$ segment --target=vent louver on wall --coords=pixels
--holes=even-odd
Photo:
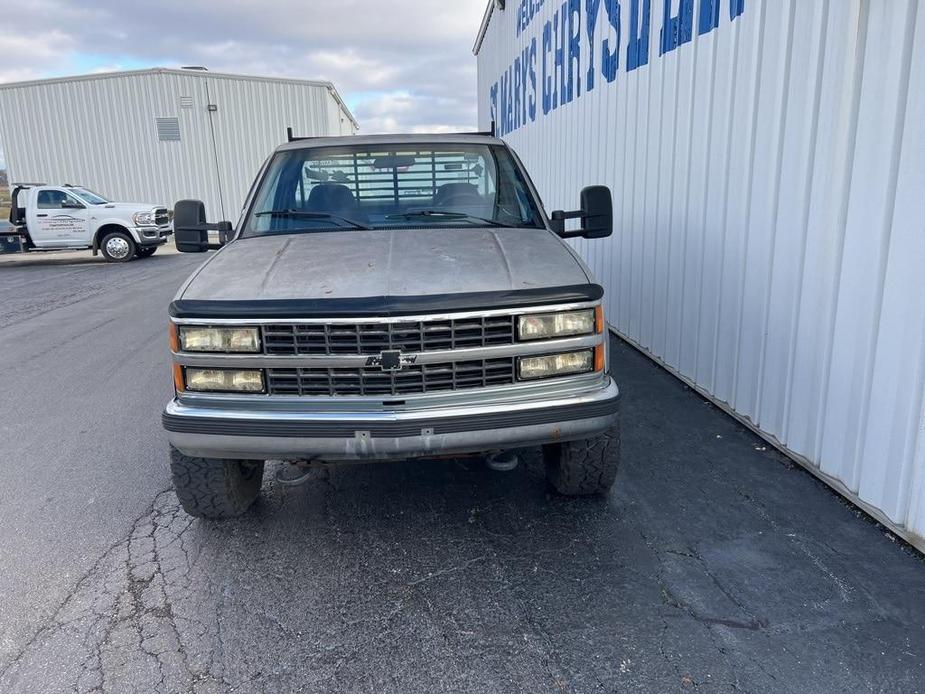
[[[178,118],[173,117],[171,118],[156,118],[157,135],[159,141],[180,141],[180,131]]]
[[[193,98],[190,96],[180,96],[180,104],[181,108],[192,108],[193,104]]]

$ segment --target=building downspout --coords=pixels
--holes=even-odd
[[[221,214],[220,220],[225,220],[229,218],[225,215],[224,205],[224,195],[221,178],[214,124],[213,115],[217,109],[213,109],[209,88],[208,79],[204,79],[207,99],[207,110],[209,121],[209,127],[212,146],[215,171],[215,176],[219,194],[219,199]]]

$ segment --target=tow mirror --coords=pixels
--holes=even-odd
[[[207,223],[204,203],[197,200],[181,200],[175,204],[173,220],[176,246],[180,252],[191,253],[198,253],[220,248],[231,240],[233,236],[233,229],[230,222],[224,221],[214,224]],[[209,244],[208,231],[218,231],[219,239],[219,244]]]
[[[613,234],[613,218],[612,197],[610,189],[606,186],[597,185],[584,188],[581,192],[581,209],[576,211],[555,211],[551,213],[552,228],[562,238],[582,237],[590,239],[607,237]],[[565,231],[565,223],[566,219],[580,219],[581,228],[577,230]]]

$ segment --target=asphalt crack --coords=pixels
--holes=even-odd
[[[150,506],[131,525],[126,535],[108,547],[76,584],[46,623],[41,626],[0,672],[0,691],[72,691],[78,694],[139,691],[150,692],[201,692],[221,690],[227,684],[222,676],[223,646],[219,637],[218,658],[212,652],[206,661],[189,653],[185,644],[207,642],[210,629],[198,621],[191,609],[179,616],[174,602],[186,599],[191,583],[180,580],[184,574],[187,578],[193,564],[184,539],[195,523],[181,511],[171,490],[158,493]],[[55,666],[52,680],[35,676],[50,663]]]

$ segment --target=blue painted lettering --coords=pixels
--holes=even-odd
[[[554,91],[553,96],[553,110],[558,107],[560,97],[562,103],[566,103],[567,88],[566,79],[566,24],[567,0],[562,5],[561,9],[556,12],[553,19],[554,29],[554,33],[557,38],[557,44],[555,52],[555,66],[558,77],[558,91]]]
[[[518,52],[497,80],[488,87],[488,107],[500,135],[508,134],[580,98],[585,94],[616,80],[622,47],[621,0],[555,0],[556,4],[542,27],[542,34],[518,41]],[[720,28],[721,3],[728,2],[730,22],[745,13],[746,0],[663,0],[664,24],[660,30],[659,55],[663,55],[693,40],[695,3],[697,4],[696,35],[702,35]],[[652,0],[622,0],[628,7],[628,23],[626,50],[626,70],[631,71],[649,64]],[[518,37],[528,29],[546,0],[518,0],[514,18]],[[598,85],[597,72],[598,52],[603,81]],[[601,21],[601,4],[606,12],[606,22]],[[513,10],[515,0],[509,0],[509,5]]]
[[[528,114],[528,98],[529,70],[530,50],[529,46],[523,49],[520,59],[520,65],[521,77],[520,82],[523,95],[521,101],[521,117],[520,121],[522,125],[526,125]]]
[[[619,49],[621,38],[620,5],[619,0],[604,0],[609,23],[615,33],[615,39],[612,44],[609,36],[602,41],[602,57],[601,66],[602,74],[608,83],[615,81],[619,62]]]
[[[648,64],[649,54],[650,14],[650,0],[630,0],[630,28],[627,52],[627,72],[632,71],[641,66]],[[642,5],[641,22],[640,21],[640,1]],[[704,3],[711,0],[703,0]]]
[[[550,21],[547,21],[544,26],[543,33],[542,81],[543,83],[543,111],[544,115],[549,113],[552,109],[552,85],[553,79],[549,75],[547,59],[552,49],[552,26]]]
[[[692,40],[693,8],[693,0],[679,0],[678,15],[671,15],[672,0],[664,0],[664,24],[661,30],[660,54],[666,53]]]
[[[513,118],[512,129],[518,129],[521,124],[521,93],[522,89],[521,80],[521,71],[520,67],[521,59],[519,55],[515,60],[513,68]]]
[[[600,0],[586,0],[586,28],[589,51],[589,61],[586,76],[586,90],[590,92],[594,89],[595,81],[595,33],[600,6]]]
[[[521,0],[517,9],[516,24],[516,35],[519,37],[529,26],[532,21],[537,15],[544,4],[545,0]]]
[[[529,66],[530,92],[528,109],[530,121],[535,122],[537,114],[537,77],[536,72],[537,50],[537,41],[535,37],[531,40],[529,51]]]
[[[581,0],[568,0],[568,25],[567,98],[562,101],[569,102],[581,96],[581,40]]]
[[[698,18],[698,34],[700,35],[708,33],[719,26],[720,4],[720,0],[700,0],[700,4]]]

